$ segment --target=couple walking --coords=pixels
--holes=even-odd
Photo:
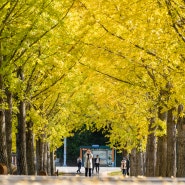
[[[130,162],[129,161],[125,156],[121,162],[121,168],[123,176],[129,175]]]

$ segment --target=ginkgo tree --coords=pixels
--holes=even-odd
[[[160,1],[112,0],[68,0],[62,1],[56,0],[50,1],[46,0],[15,1],[5,1],[1,2],[0,43],[0,60],[1,74],[0,78],[1,92],[1,100],[2,111],[6,107],[10,114],[13,106],[13,122],[17,128],[17,136],[18,174],[34,174],[34,152],[36,147],[39,171],[46,170],[46,155],[39,155],[40,146],[44,147],[51,151],[62,143],[61,139],[70,135],[76,130],[83,128],[95,130],[96,129],[105,129],[110,142],[109,146],[130,152],[136,148],[140,151],[146,151],[146,175],[154,177],[155,157],[155,140],[157,136],[158,144],[166,133],[168,142],[167,160],[170,161],[163,176],[174,176],[176,167],[174,163],[176,156],[174,151],[175,143],[171,134],[175,137],[175,119],[184,117],[182,112],[177,112],[175,108],[184,102],[184,51],[183,23],[184,14],[182,10],[185,3],[179,0],[172,1]],[[1,151],[0,161],[6,164],[11,162],[6,162],[5,137],[1,137]],[[5,97],[12,97],[4,94],[5,89],[13,96],[13,105],[10,100],[6,102]],[[0,125],[1,136],[4,134],[3,127],[5,123],[8,129],[8,118]],[[167,112],[167,118],[162,120],[159,115]],[[3,112],[1,121],[5,115]],[[11,131],[11,123],[8,130]],[[23,148],[23,156],[20,155]],[[178,172],[179,176],[183,174]],[[150,146],[153,150],[149,150]]]
[[[63,21],[70,9],[73,5],[74,1],[67,1],[60,3],[57,1],[30,1],[26,3],[23,1],[4,1],[2,3],[1,10],[1,38],[3,38],[1,42],[2,68],[3,70],[1,74],[5,77],[4,83],[8,90],[12,92],[16,101],[15,105],[19,108],[17,115],[18,120],[17,129],[17,146],[18,174],[27,174],[26,163],[26,144],[25,139],[26,119],[26,105],[34,105],[33,98],[41,89],[41,92],[46,91],[48,87],[60,80],[59,75],[54,77],[48,81],[48,78],[52,76],[46,73],[53,72],[52,69],[56,67],[55,62],[60,54],[60,66],[62,66],[62,59],[67,63],[64,58],[60,49],[68,46],[68,52],[72,46],[67,45],[68,41],[65,37],[66,34],[62,33],[62,29],[58,34],[58,40],[57,39],[57,28],[61,30]],[[39,65],[47,67],[48,68],[43,69],[36,74],[35,71]],[[64,39],[62,44],[56,45],[59,40],[63,37]],[[65,64],[63,70],[63,74],[69,67]],[[2,163],[8,164],[5,160],[1,158]],[[39,84],[33,84],[37,82],[37,78],[40,78]],[[57,40],[54,47],[52,44]],[[54,41],[51,37],[55,36]],[[57,51],[61,52],[56,55]],[[40,85],[40,89],[36,88]],[[29,130],[33,128],[26,128]],[[46,59],[50,59],[50,62]],[[62,79],[62,73],[60,77]],[[4,144],[4,141],[0,142]]]
[[[183,2],[178,1],[174,4],[169,1],[154,2],[150,1],[107,1],[101,1],[79,1],[80,8],[73,14],[73,19],[82,23],[82,17],[78,16],[79,11],[83,17],[89,16],[87,24],[93,29],[89,29],[86,37],[81,40],[81,44],[84,45],[82,64],[95,71],[116,81],[121,81],[126,84],[125,87],[130,89],[128,82],[131,86],[138,87],[133,95],[141,94],[138,100],[145,96],[145,100],[148,106],[143,107],[139,104],[142,111],[146,109],[147,114],[144,114],[145,118],[154,119],[157,115],[158,107],[162,107],[162,112],[169,111],[169,117],[167,125],[168,148],[169,155],[174,145],[171,135],[175,128],[173,115],[170,119],[170,112],[181,103],[184,104],[184,94],[182,93],[184,77],[182,76],[184,64],[183,54],[184,46],[181,28],[178,23],[172,27],[172,23],[176,23],[171,13],[178,7],[175,5],[183,6]],[[171,161],[168,166],[167,176],[174,175],[174,164],[175,152],[172,157],[168,156],[168,161]],[[153,150],[152,166],[151,171],[149,170],[147,175],[154,175],[154,157],[155,152]],[[107,87],[103,84],[107,95],[112,88]],[[183,24],[182,18],[183,14],[179,8],[180,15],[175,16],[181,18],[181,24]],[[137,111],[134,111],[133,117],[141,119],[137,115]],[[129,99],[132,103],[133,94],[131,94]],[[115,125],[115,133],[119,129]],[[105,102],[110,99],[105,96]],[[94,90],[97,94],[101,91]],[[170,7],[174,5],[174,10]],[[133,122],[130,120],[129,125]],[[103,122],[102,126],[107,123]],[[170,142],[172,146],[170,150]],[[73,28],[78,29],[78,26]],[[110,109],[114,110],[114,108],[108,108]],[[143,132],[143,135],[147,133]]]

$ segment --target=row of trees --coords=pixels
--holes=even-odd
[[[61,139],[69,135],[70,130],[73,129],[73,125],[71,125],[67,122],[68,116],[64,117],[65,113],[65,107],[61,105],[67,101],[72,94],[73,83],[67,88],[69,82],[64,80],[77,62],[72,55],[74,48],[67,30],[64,21],[75,1],[55,1],[45,0],[37,1],[33,0],[27,1],[13,1],[5,0],[1,1],[0,12],[0,63],[1,72],[0,76],[1,94],[0,135],[0,162],[6,164],[11,174],[11,152],[16,150],[17,158],[17,174],[35,174],[35,150],[37,158],[37,171],[48,171],[48,174],[53,173],[54,170],[49,161],[53,164],[53,151],[57,146],[61,144]]]
[[[185,176],[184,168],[185,164],[185,149],[184,142],[185,138],[184,113],[183,107],[184,103],[184,66],[185,60],[184,11],[185,3],[180,0],[142,1],[131,0],[98,0],[94,1],[88,0],[31,0],[27,1],[19,0],[2,0],[0,7],[0,103],[0,162],[6,164],[11,174],[11,152],[16,150],[17,158],[17,174],[32,174],[43,170],[53,174],[53,152],[62,142],[62,138],[71,136],[74,131],[84,128],[91,131],[104,129],[109,141],[109,145],[127,153],[131,153],[131,175],[162,176]],[[37,163],[37,168],[35,168],[35,155]],[[142,154],[146,151],[146,155]]]

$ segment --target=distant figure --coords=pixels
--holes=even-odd
[[[126,161],[127,173],[128,177],[129,175],[130,163],[129,159],[127,157]]]
[[[100,161],[99,155],[97,155],[95,159],[95,165],[96,173],[99,173]]]
[[[123,158],[123,160],[121,162],[121,168],[123,176],[126,176],[127,174],[127,162],[125,158]]]
[[[84,160],[85,174],[86,178],[87,177],[89,173],[89,177],[91,177],[91,171],[93,166],[92,162],[93,154],[92,154],[90,149],[87,149],[86,153],[84,155]]]
[[[81,173],[80,171],[80,169],[81,171],[82,161],[81,157],[78,157],[77,160],[77,164],[78,168],[77,173]]]

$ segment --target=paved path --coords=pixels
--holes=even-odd
[[[15,175],[17,176],[9,175],[1,175],[0,178],[0,185],[184,185],[185,183],[185,178],[136,178],[130,177],[126,178],[116,177],[90,177],[92,178],[82,176],[84,177],[77,176],[79,177],[73,176],[74,177],[68,176],[25,176],[21,176]]]
[[[153,178],[147,177],[149,178],[143,177],[128,177],[124,178],[123,176],[116,176],[112,177],[108,176],[108,173],[115,171],[119,171],[120,169],[121,168],[109,167],[101,167],[100,169],[100,173],[101,174],[90,177],[85,177],[84,174],[84,169],[82,166],[82,174],[80,175],[76,174],[77,167],[57,167],[58,171],[64,173],[64,176],[40,176],[10,175],[0,175],[0,185],[185,185],[185,178]]]
[[[56,167],[56,171],[57,169],[59,173],[61,172],[67,175],[67,174],[70,175],[70,174],[73,175],[75,174],[78,175],[80,174],[76,174],[77,168],[78,167],[65,167],[61,166],[63,167]],[[108,173],[118,171],[120,171],[120,167],[100,167],[99,177],[100,176],[108,176]],[[81,169],[81,175],[84,175],[85,171],[85,169],[83,166]],[[94,174],[96,174],[95,168],[94,170]]]

